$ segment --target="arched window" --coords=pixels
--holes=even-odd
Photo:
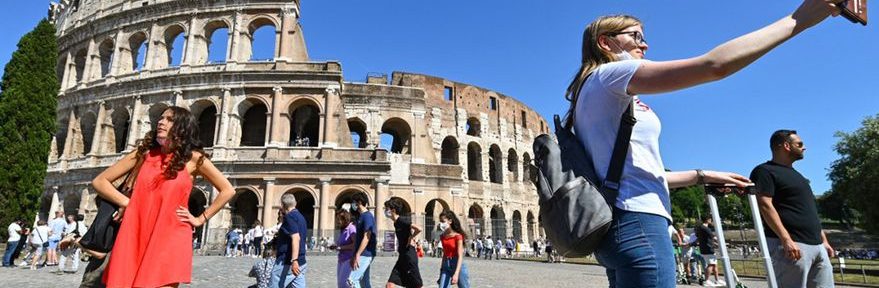
[[[459,164],[458,153],[459,145],[456,139],[452,136],[448,136],[442,141],[441,152],[441,164],[457,165]]]
[[[490,182],[499,184],[503,182],[503,175],[502,156],[500,148],[496,144],[490,145],[489,156],[489,174]]]
[[[472,117],[467,120],[466,127],[466,134],[471,136],[480,137],[481,131],[480,120],[474,117]]]
[[[527,228],[528,238],[532,240],[536,238],[534,232],[536,224],[535,218],[533,213],[530,211],[528,211],[527,216]]]
[[[83,146],[83,155],[87,155],[92,152],[93,139],[96,129],[96,120],[97,118],[95,114],[91,112],[86,112],[84,116],[80,119],[80,128]]]
[[[251,37],[250,41],[251,47],[250,54],[248,58],[251,61],[273,61],[276,54],[276,37],[277,31],[274,23],[267,19],[262,18],[256,20],[251,23],[249,31]]]
[[[148,50],[148,43],[147,39],[146,34],[142,33],[133,34],[129,39],[129,47],[131,55],[130,61],[131,65],[131,71],[139,71],[145,68],[146,57]]]
[[[410,145],[411,141],[411,131],[410,127],[406,121],[399,118],[393,118],[386,121],[383,125],[381,131],[381,147],[387,149],[390,153],[411,154],[411,149]]]
[[[213,147],[215,140],[215,133],[217,109],[215,105],[211,102],[206,100],[195,102],[190,109],[198,121],[199,133],[199,139],[204,148]]]
[[[492,239],[505,239],[507,236],[507,221],[502,207],[496,205],[491,208],[490,214],[491,221],[492,227]]]
[[[262,102],[254,99],[245,100],[249,105],[242,114],[241,137],[240,146],[264,146],[265,144],[266,131],[267,108]]]
[[[126,147],[130,126],[130,115],[126,109],[122,108],[116,108],[111,115],[112,122],[114,134],[115,147],[114,148],[115,153],[120,153],[124,151]]]
[[[482,181],[482,172],[481,149],[479,145],[475,142],[470,142],[468,145],[468,159],[468,179],[476,181]]]
[[[115,54],[114,52],[115,46],[112,40],[108,39],[101,43],[99,48],[100,68],[101,77],[105,77],[110,73]]]
[[[80,49],[76,54],[74,59],[75,69],[75,75],[76,83],[82,82],[85,77],[85,68],[87,57],[87,53],[86,49]]]
[[[368,143],[366,131],[366,125],[360,119],[356,118],[348,119],[348,125],[351,135],[352,139],[353,147],[358,148],[366,148]]]
[[[440,199],[433,199],[429,201],[425,207],[424,239],[431,241],[438,239],[439,234],[435,226],[439,221],[439,215],[443,212],[449,210],[449,205],[444,201]]]
[[[234,229],[236,228],[241,229],[245,232],[249,230],[258,219],[258,215],[259,209],[258,210],[259,201],[255,191],[253,191],[246,189],[238,189],[233,199],[229,202],[230,204],[232,217],[231,218],[231,228]]]
[[[486,234],[485,228],[485,224],[484,213],[481,207],[475,203],[470,206],[468,210],[468,217],[470,229],[469,228],[470,233],[473,238],[481,237]]]
[[[206,47],[208,57],[207,58],[207,63],[224,63],[227,61],[229,37],[229,32],[228,25],[223,21],[214,21],[205,26],[205,31]]]
[[[185,30],[181,27],[176,25],[170,27],[165,31],[164,40],[167,56],[167,63],[169,67],[178,67],[184,61],[186,42]]]
[[[508,152],[507,166],[507,170],[512,173],[513,177],[512,181],[517,181],[519,178],[518,160],[518,156],[515,150],[511,148]]]
[[[531,156],[526,152],[523,157],[523,180],[528,183],[532,182],[531,181],[531,173],[532,175],[531,166]]]
[[[290,141],[289,146],[304,147],[316,147],[319,145],[320,113],[318,108],[310,102],[306,101],[306,105],[301,102],[295,103],[290,107]]]
[[[522,218],[521,213],[517,210],[515,210],[513,214],[512,221],[512,235],[513,239],[517,242],[522,242]]]
[[[59,158],[67,151],[64,151],[66,142],[67,141],[69,120],[65,113],[64,117],[58,120],[57,125],[58,129],[55,135],[55,138],[57,146],[56,147]],[[61,114],[61,110],[57,113]]]

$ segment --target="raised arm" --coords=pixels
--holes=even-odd
[[[137,153],[136,150],[125,156],[114,164],[103,171],[92,181],[92,186],[100,197],[113,203],[121,207],[127,207],[129,199],[114,187],[113,182],[127,174],[135,165],[137,161],[136,158]]]
[[[206,208],[202,214],[204,220],[209,219],[221,210],[234,195],[234,189],[228,180],[216,167],[209,159],[204,158],[202,164],[196,167],[198,174],[200,174],[217,189],[219,193],[207,209]],[[205,157],[199,153],[197,157]]]
[[[838,10],[834,4],[843,0],[805,0],[793,14],[787,16],[767,26],[724,43],[704,54],[693,58],[679,60],[654,62],[644,61],[628,84],[628,92],[633,95],[663,93],[690,87],[724,78],[731,75],[752,63],[779,45],[808,28],[817,24],[832,14],[837,16]]]

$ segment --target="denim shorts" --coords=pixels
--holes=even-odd
[[[665,217],[653,214],[626,211],[615,208],[613,222],[611,227],[595,254],[599,262],[605,267],[610,287],[675,287],[676,266],[672,243],[668,232],[669,220]]]

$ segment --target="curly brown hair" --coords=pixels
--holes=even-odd
[[[157,148],[164,150],[161,152],[172,155],[162,175],[167,179],[175,179],[179,171],[184,169],[186,164],[193,158],[193,152],[197,151],[203,155],[198,161],[197,166],[202,166],[204,159],[209,156],[204,152],[202,143],[198,137],[199,131],[197,120],[191,112],[183,107],[172,106],[165,109],[163,112],[170,110],[173,114],[172,118],[173,124],[168,133],[168,142],[167,147],[163,148],[156,138],[157,133],[155,124],[152,130],[145,135],[143,139],[139,140],[137,146],[137,151],[138,157],[142,157],[151,150]]]

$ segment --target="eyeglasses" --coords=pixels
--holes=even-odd
[[[787,142],[790,143],[792,145],[793,145],[799,148],[803,148],[804,146],[804,142],[800,141],[798,142]]]
[[[647,44],[647,42],[642,33],[638,31],[629,31],[625,32],[617,32],[607,33],[607,35],[611,36],[615,36],[623,34],[626,34],[633,38],[633,39],[636,43],[640,43]]]

